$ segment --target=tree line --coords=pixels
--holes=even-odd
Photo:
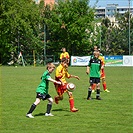
[[[89,55],[92,53],[92,49],[94,45],[98,45],[101,49],[104,55],[129,55],[129,12],[126,12],[123,16],[117,13],[116,16],[117,24],[112,22],[107,18],[99,19],[95,17],[95,7],[89,7],[89,0],[69,0],[65,1],[59,0],[58,4],[52,5],[46,5],[43,0],[38,5],[32,0],[20,0],[22,1],[14,0],[2,0],[0,7],[1,16],[0,23],[1,33],[0,46],[1,44],[0,51],[0,64],[6,64],[10,59],[12,54],[17,58],[20,52],[22,52],[24,56],[32,56],[34,50],[37,55],[41,56],[50,55],[54,55],[57,59],[61,51],[60,51],[62,47],[66,47],[70,54],[71,55],[79,55],[77,56]],[[130,33],[131,55],[133,52],[133,17],[130,15]],[[97,24],[100,23],[100,25]]]

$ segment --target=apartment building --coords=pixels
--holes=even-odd
[[[129,11],[129,6],[124,6],[122,7],[117,4],[109,4],[105,7],[98,7],[97,6],[95,15],[98,19],[98,17],[102,17],[100,18],[105,17],[103,18],[108,17],[111,18],[109,17],[114,17],[116,13],[119,13],[123,15],[125,12]],[[131,5],[130,10],[130,12],[133,16],[133,8]]]

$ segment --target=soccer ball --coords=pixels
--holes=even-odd
[[[72,83],[68,83],[67,86],[67,90],[71,92],[75,90],[76,86]]]

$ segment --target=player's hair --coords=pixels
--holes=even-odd
[[[68,61],[68,59],[64,57],[61,59],[61,63],[67,63]]]
[[[55,65],[52,63],[48,63],[46,67],[47,69],[50,68],[55,68]]]
[[[98,50],[95,50],[93,53],[94,56],[98,54],[99,55],[100,54]]]
[[[64,48],[66,51],[66,48],[64,47],[63,46],[61,50],[62,52]]]

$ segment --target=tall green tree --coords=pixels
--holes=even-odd
[[[129,12],[127,12],[123,15],[117,14],[116,17],[116,22],[112,22],[107,18],[103,19],[102,22],[102,38],[101,36],[102,44],[102,49],[105,55],[128,55],[129,53]],[[131,22],[130,23],[130,30],[131,28],[130,34],[131,52],[132,54],[133,48],[133,40],[132,42],[133,36],[133,19],[130,15]]]
[[[89,31],[89,32],[93,29],[92,26],[92,21],[94,21],[94,10],[88,6],[88,0],[70,0],[64,1],[60,0],[57,2],[59,3],[52,6],[54,7],[45,9],[44,13],[45,23],[47,26],[47,32],[49,32],[49,41],[46,46],[52,49],[48,50],[47,49],[47,53],[55,53],[56,50],[58,53],[61,48],[62,47],[66,47],[68,51],[69,51],[71,55],[85,55],[87,54],[89,49],[92,47],[89,41],[89,36],[91,35],[86,33],[86,29],[90,30]]]
[[[14,52],[17,56],[20,51],[23,51],[23,54],[30,53],[31,53],[33,49],[36,49],[40,47],[39,45],[41,44],[40,40],[38,36],[39,30],[40,15],[40,11],[37,5],[31,0],[20,0],[22,1],[14,0],[2,0],[0,7],[1,16],[0,23],[1,32],[1,36],[0,45],[1,43],[0,51],[0,55],[1,59],[0,63],[5,63],[9,60],[10,56],[10,52]]]

